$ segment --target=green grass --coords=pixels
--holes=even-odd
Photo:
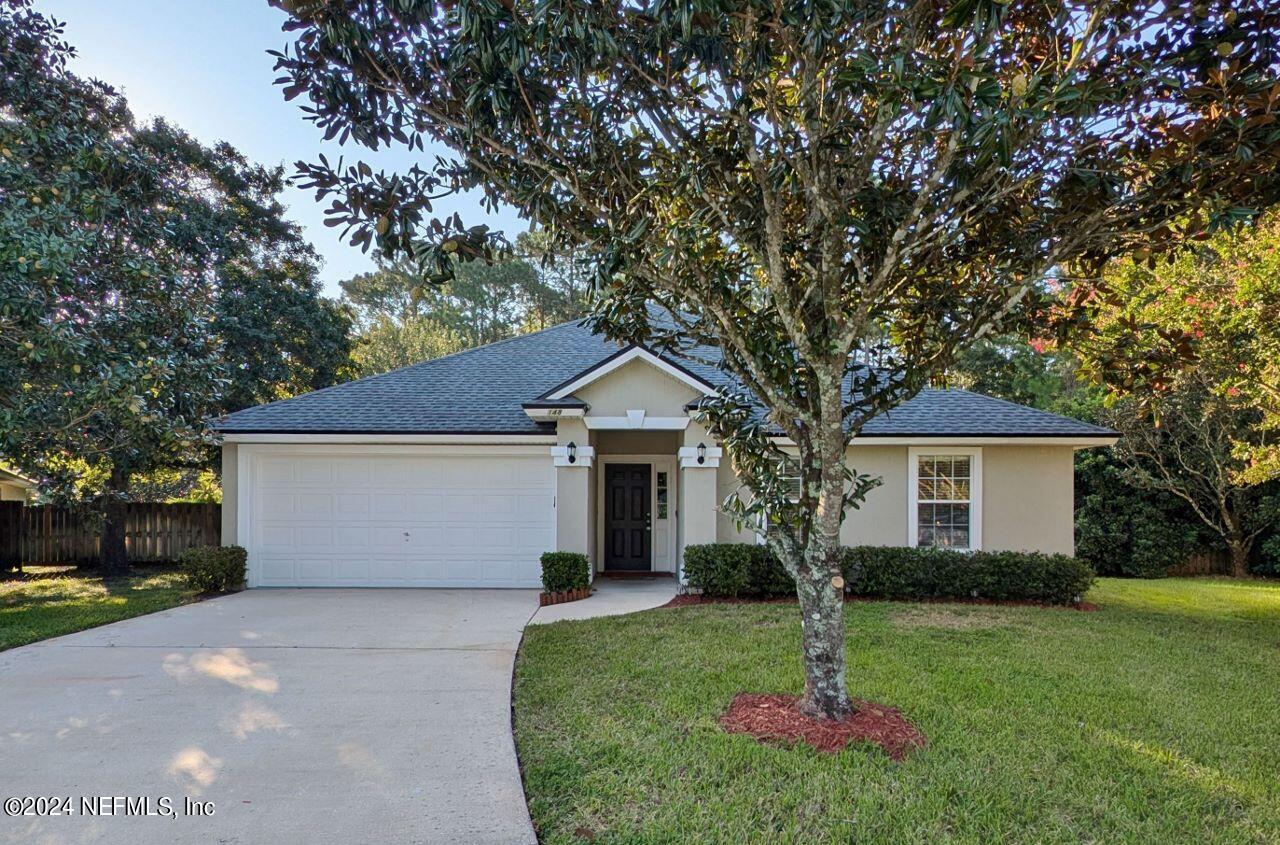
[[[515,728],[531,813],[544,843],[612,843],[1079,843],[1280,842],[1280,584],[1216,579],[1102,580],[1089,596],[1101,611],[855,602],[847,608],[850,686],[854,695],[900,707],[929,737],[929,746],[897,764],[866,744],[830,756],[723,733],[715,721],[738,691],[798,693],[802,687],[795,605],[704,606],[529,628],[518,660],[515,687]]]
[[[181,574],[171,569],[148,568],[120,578],[104,579],[93,574],[60,567],[28,567],[24,577],[0,580],[0,651],[5,649],[168,608],[192,600],[193,596]]]

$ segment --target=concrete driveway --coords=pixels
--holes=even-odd
[[[534,590],[258,590],[175,609],[0,653],[0,800],[12,796],[71,797],[73,816],[0,817],[0,843],[418,843],[534,843],[510,733],[510,675],[521,631],[538,604]],[[115,816],[84,817],[81,796],[97,796],[106,811],[113,796],[150,800],[149,805],[116,803]],[[211,803],[212,815],[202,815],[186,801]],[[127,816],[128,809],[163,815]],[[167,818],[163,797],[178,817]]]

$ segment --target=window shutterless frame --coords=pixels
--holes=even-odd
[[[982,447],[942,446],[908,447],[907,545],[913,547],[919,546],[920,466],[922,458],[968,457],[970,465],[969,494],[967,502],[969,506],[969,544],[965,550],[973,551],[982,549],[982,514],[983,486]],[[944,503],[950,501],[963,504],[963,500],[940,500],[934,500]]]

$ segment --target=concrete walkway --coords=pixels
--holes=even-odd
[[[163,612],[0,653],[0,796],[71,796],[73,816],[0,817],[0,843],[245,843],[534,843],[510,730],[510,678],[521,631],[538,604],[533,590],[255,590]],[[112,816],[84,817],[79,796],[124,796],[151,801],[133,808],[162,812],[167,798],[178,818],[126,816],[123,802]],[[213,815],[185,815],[187,801],[210,802]]]
[[[632,613],[658,607],[667,603],[676,595],[677,585],[675,578],[637,578],[617,579],[597,576],[593,584],[594,593],[587,599],[540,608],[533,616],[530,624],[547,624],[558,621],[583,619]]]

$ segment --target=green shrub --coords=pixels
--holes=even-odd
[[[247,551],[239,546],[207,546],[188,549],[179,556],[178,563],[192,588],[200,592],[226,592],[243,587],[246,579]]]
[[[1202,538],[1198,520],[1185,504],[1169,496],[1154,495],[1137,487],[1125,477],[1123,468],[1107,450],[1079,453],[1076,463],[1075,544],[1077,557],[1092,567],[1099,575],[1148,578],[1165,577],[1169,568],[1185,561]]]
[[[880,547],[862,546],[846,549],[844,568],[847,591],[858,595],[895,599],[952,598],[974,598],[990,600],[1021,600],[1065,604],[1077,602],[1093,583],[1094,574],[1088,565],[1071,556],[1024,552],[965,552],[931,548]]]
[[[1070,556],[1020,552],[963,552],[932,548],[881,547],[862,546],[845,549],[843,570],[847,592],[861,596],[910,600],[945,598],[1036,601],[1061,604],[1075,603],[1089,589],[1095,575],[1088,565]],[[689,546],[685,551],[684,574],[689,585],[713,597],[792,595],[796,586],[768,548],[760,545],[724,543]]]
[[[1280,577],[1280,534],[1274,534],[1259,545],[1259,559],[1251,569],[1252,573],[1258,575],[1266,577]]]
[[[745,595],[786,595],[795,593],[794,582],[766,546],[740,543],[718,543],[688,546],[685,550],[684,573],[689,585],[711,596],[735,597]]]
[[[545,591],[550,593],[565,592],[576,589],[585,588],[589,585],[590,572],[588,559],[585,554],[558,551],[543,553],[540,558],[542,569],[542,580]]]

